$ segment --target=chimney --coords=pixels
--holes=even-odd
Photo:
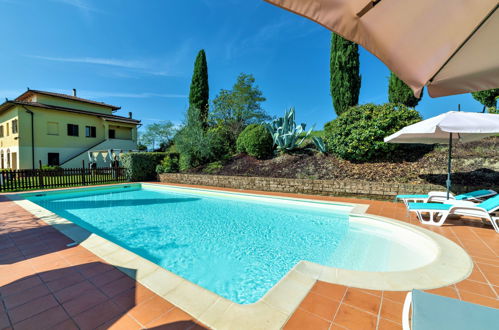
[[[129,112],[128,114],[130,119],[132,119],[132,112]]]
[[[76,97],[77,96],[76,89],[75,88],[71,89],[73,90],[73,96]]]

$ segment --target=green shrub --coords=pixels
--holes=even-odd
[[[211,163],[210,163],[206,165],[206,166],[203,170],[204,173],[206,173],[210,174],[215,173],[215,172],[223,167],[223,165],[221,161],[216,161]]]
[[[206,164],[210,162],[224,158],[227,154],[229,145],[224,137],[222,130],[214,129],[205,130],[199,121],[192,117],[196,117],[199,112],[192,108],[187,114],[189,118],[186,121],[187,125],[182,128],[177,134],[174,139],[176,148],[180,155],[180,167],[181,171],[194,167]]]
[[[126,175],[128,180],[133,181],[141,181],[154,180],[157,178],[156,169],[157,165],[160,164],[167,154],[163,152],[133,152],[131,153],[127,153],[123,155],[121,161],[122,165],[126,170]]]
[[[236,145],[237,152],[244,153],[249,155],[260,159],[268,157],[272,154],[273,145],[273,141],[272,137],[268,131],[265,126],[258,124],[251,124],[244,129],[239,136],[237,140]]]
[[[406,126],[417,122],[422,119],[418,112],[400,104],[387,103],[382,105],[369,104],[352,107],[342,114],[335,120],[326,124],[325,129],[326,140],[329,150],[344,159],[356,161],[366,161],[384,157],[398,148],[398,144],[385,143],[383,139]]]
[[[173,153],[168,153],[165,157],[161,162],[161,163],[156,166],[156,171],[158,174],[165,173],[175,173],[179,172],[179,153],[175,153],[171,152]]]
[[[50,171],[57,171],[55,170],[59,171],[63,169],[59,166],[55,165],[42,165],[41,170]]]

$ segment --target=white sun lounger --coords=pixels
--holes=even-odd
[[[407,208],[409,203],[413,202],[420,203],[444,203],[447,199],[447,193],[444,191],[432,191],[425,195],[424,194],[418,195],[398,195],[394,198],[397,200],[402,200]],[[457,195],[449,194],[449,200],[481,202],[488,198],[495,196],[497,193],[496,191],[488,189],[484,189],[482,190],[478,190],[467,193]]]
[[[453,201],[450,203],[439,204],[441,203],[409,203],[408,210],[412,212],[415,212],[420,222],[427,225],[440,226],[444,223],[449,215],[455,215],[476,217],[490,221],[496,232],[499,232],[499,195],[496,196],[484,201],[479,204],[475,204],[471,202],[463,201]],[[422,215],[428,214],[430,218],[426,219]]]

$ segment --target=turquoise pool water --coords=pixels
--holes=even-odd
[[[43,207],[144,257],[172,272],[186,279],[237,303],[246,304],[256,302],[294,266],[302,259],[329,266],[368,271],[386,271],[388,257],[394,248],[400,248],[383,238],[354,225],[349,222],[347,213],[314,207],[314,204],[296,206],[281,202],[277,199],[253,200],[229,194],[208,194],[186,189],[168,189],[145,186],[95,191],[62,193],[27,198]]]

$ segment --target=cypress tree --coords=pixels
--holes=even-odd
[[[331,46],[330,67],[330,87],[334,110],[338,116],[349,108],[358,104],[359,95],[361,84],[361,77],[359,71],[360,67],[358,45],[332,32]]]
[[[420,98],[415,97],[413,92],[409,86],[407,85],[392,72],[389,78],[389,85],[388,94],[390,103],[399,103],[403,104],[408,107],[414,108],[418,104],[422,97],[422,93]]]
[[[198,54],[195,61],[193,74],[190,88],[189,99],[189,108],[194,108],[198,109],[199,113],[199,119],[203,126],[207,128],[207,124],[209,105],[209,95],[208,74],[208,70],[205,51],[201,49]]]

